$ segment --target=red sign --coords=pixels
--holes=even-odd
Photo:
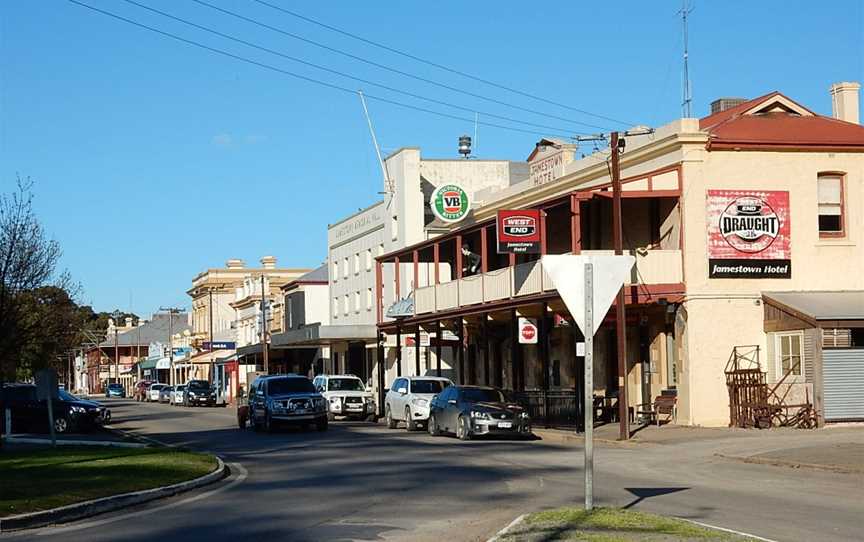
[[[788,191],[707,190],[707,213],[709,278],[791,278],[791,225]]]
[[[497,239],[498,253],[539,253],[541,239],[540,216],[540,210],[531,209],[529,210],[500,210],[497,214]]]
[[[519,343],[524,344],[536,344],[538,332],[536,324],[530,319],[520,317],[518,321],[519,327]]]

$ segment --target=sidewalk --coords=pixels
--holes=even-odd
[[[853,424],[810,430],[783,428],[776,428],[764,430],[753,429],[688,427],[671,425],[639,427],[629,441],[618,441],[618,426],[613,423],[595,428],[594,437],[598,445],[633,449],[650,447],[673,446],[723,458],[747,462],[798,468],[814,468],[845,473],[864,474],[864,424]],[[533,432],[544,441],[555,444],[571,444],[580,445],[583,441],[583,435],[569,431],[538,428]]]

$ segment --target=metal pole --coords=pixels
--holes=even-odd
[[[421,334],[420,327],[418,324],[415,334],[415,376],[420,376],[421,372],[420,357],[421,348],[420,346],[421,338]]]
[[[623,284],[617,296],[616,315],[616,331],[619,393],[618,392],[619,408],[619,440],[629,440],[629,417],[627,385],[626,336],[625,294]],[[619,132],[611,132],[611,149],[613,201],[613,235],[615,255],[623,255],[623,238],[621,204],[620,166],[618,146],[619,142]]]
[[[120,382],[119,363],[119,358],[118,335],[117,323],[115,320],[115,327],[114,332],[115,338],[114,343],[115,365],[115,374],[116,382],[118,383]]]
[[[214,376],[215,368],[215,361],[212,354],[213,350],[213,340],[214,342],[213,333],[213,290],[211,286],[208,291],[209,297],[208,306],[209,304],[209,346],[208,350],[210,353],[210,365],[209,378],[211,385],[215,380]]]
[[[265,277],[263,273],[261,276],[261,293],[262,297],[261,299],[262,321],[262,347],[263,359],[264,373],[269,375],[269,353],[267,345],[267,322],[266,313],[267,303],[264,289],[265,285]],[[211,343],[212,345],[212,338]]]
[[[169,385],[173,386],[175,383],[174,367],[173,350],[173,310],[169,308],[169,377]]]
[[[436,320],[436,376],[441,378],[441,366],[442,344],[442,328],[440,320]]]
[[[585,349],[584,378],[584,424],[585,428],[584,449],[584,471],[585,511],[593,510],[593,373],[593,337],[594,333],[593,312],[593,264],[586,262],[584,271],[585,305],[584,323]]]

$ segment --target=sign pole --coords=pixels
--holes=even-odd
[[[594,412],[593,403],[593,338],[594,334],[593,323],[593,263],[585,263],[584,280],[585,304],[584,314],[585,318],[583,334],[585,339],[584,384],[584,467],[585,502],[585,511],[593,510],[593,416]]]

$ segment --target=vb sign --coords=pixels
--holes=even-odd
[[[538,340],[538,331],[536,323],[532,319],[521,317],[518,319],[519,335],[519,344],[537,344]]]
[[[497,250],[498,254],[509,253],[539,253],[541,247],[540,210],[532,209],[530,210],[500,210],[497,214]]]
[[[455,184],[446,184],[436,188],[431,197],[430,202],[430,206],[433,213],[440,220],[447,223],[453,223],[461,221],[468,213],[470,209],[470,202],[468,194],[463,188]]]

